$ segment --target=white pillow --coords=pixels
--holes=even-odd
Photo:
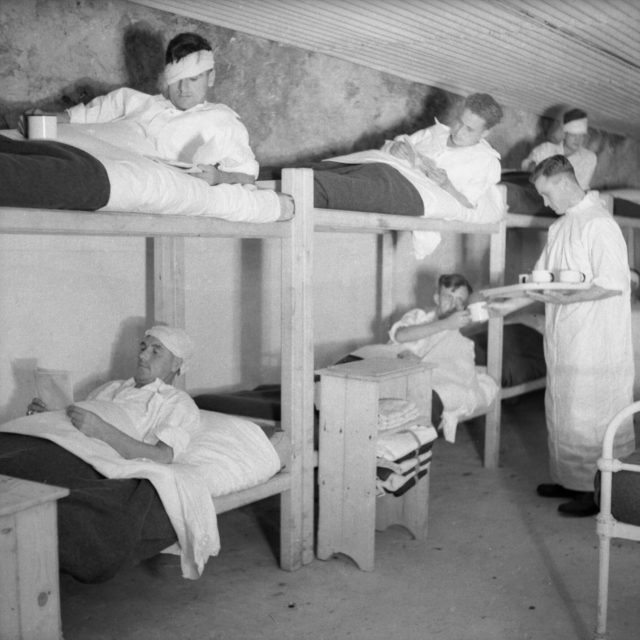
[[[186,451],[179,455],[173,462],[195,465],[205,481],[212,496],[220,496],[261,484],[277,473],[281,466],[278,454],[261,428],[249,420],[216,412],[201,410],[201,427],[192,437]]]

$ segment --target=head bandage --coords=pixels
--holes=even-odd
[[[175,83],[183,79],[192,78],[197,76],[204,72],[214,68],[214,61],[213,52],[208,50],[200,50],[186,56],[175,62],[170,63],[165,66],[164,77],[164,81],[167,86]]]
[[[194,349],[194,343],[184,330],[178,328],[162,325],[157,325],[152,327],[145,332],[145,336],[151,336],[156,338],[175,356],[183,360],[177,374],[184,374],[188,361],[192,356]]]
[[[571,134],[584,134],[588,133],[588,122],[587,118],[582,118],[580,119],[572,120],[563,124],[563,132]]]

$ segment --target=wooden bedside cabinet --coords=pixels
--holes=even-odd
[[[56,501],[70,493],[67,489],[0,475],[0,639],[5,640],[58,640],[62,639],[61,628],[58,561],[57,510]]]
[[[337,365],[321,370],[319,452],[319,507],[317,553],[318,558],[327,559],[337,552],[351,557],[362,570],[374,570],[375,529],[382,530],[393,524],[404,525],[416,539],[425,539],[427,530],[429,474],[420,479],[415,486],[399,498],[389,494],[376,499],[376,443],[378,431],[378,399],[389,397],[405,399],[415,403],[421,416],[426,416],[424,424],[429,425],[431,413],[431,366],[423,363],[412,363],[399,359],[375,358]]]

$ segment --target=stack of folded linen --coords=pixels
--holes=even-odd
[[[415,426],[402,431],[389,434],[379,433],[376,448],[376,488],[379,496],[389,492],[395,496],[401,496],[421,478],[428,473],[432,454],[431,448],[433,443],[437,438],[437,432],[433,427]]]
[[[378,405],[378,431],[384,431],[396,428],[405,425],[411,421],[416,421],[419,417],[419,413],[415,404],[406,400],[395,398],[380,398]]]

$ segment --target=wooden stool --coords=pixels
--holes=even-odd
[[[430,424],[431,408],[431,366],[421,363],[411,363],[398,359],[366,359],[321,370],[319,454],[319,507],[317,557],[324,560],[336,553],[343,553],[351,557],[362,570],[374,570],[375,529],[382,530],[393,524],[401,524],[418,539],[426,539],[427,528],[429,473],[421,479],[401,497],[389,495],[376,499],[376,448],[379,398],[389,397],[406,399],[415,403],[421,416],[427,418],[422,424]]]
[[[0,475],[0,639],[5,640],[61,640],[61,628],[58,563],[57,513],[56,501],[70,493],[67,489]]]

